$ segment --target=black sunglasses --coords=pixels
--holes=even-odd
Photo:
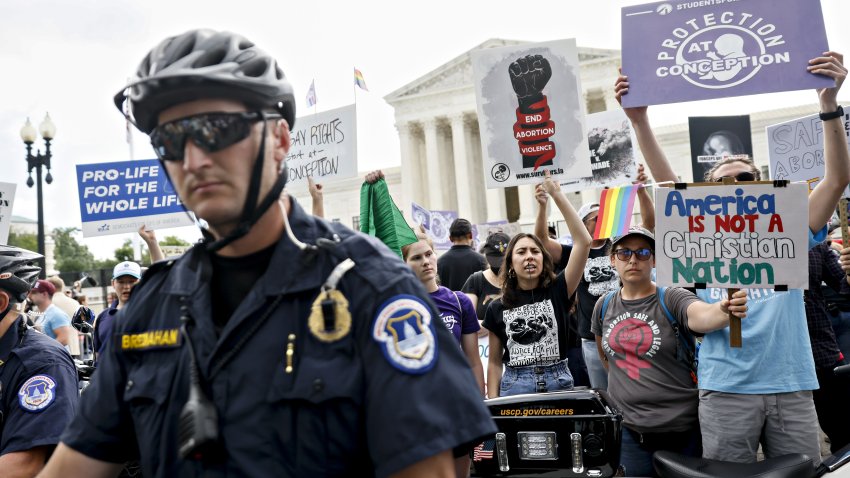
[[[628,262],[634,253],[636,257],[639,261],[644,261],[649,260],[652,255],[652,250],[648,248],[644,248],[633,250],[623,248],[617,249],[614,253],[616,257],[620,260],[624,262]]]
[[[269,113],[265,114],[258,112],[236,112],[232,113],[216,112],[195,115],[179,119],[157,126],[150,134],[151,143],[155,152],[161,161],[182,161],[184,157],[184,152],[187,139],[191,139],[197,146],[210,153],[224,149],[245,139],[250,135],[252,125],[257,122],[270,119],[282,118],[280,115]]]
[[[714,182],[723,182],[723,178],[733,178],[739,181],[754,181],[756,178],[753,172],[748,171],[746,172],[742,172],[734,176],[727,176],[716,178],[715,177]]]

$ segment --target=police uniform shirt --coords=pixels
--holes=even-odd
[[[62,432],[75,414],[79,399],[79,393],[76,369],[69,354],[58,342],[34,330],[21,327],[23,318],[18,318],[0,339],[0,416],[0,455],[28,450],[40,446],[57,445]]]
[[[198,246],[170,266],[164,263],[149,270],[124,309],[92,385],[87,390],[81,411],[63,436],[63,443],[93,458],[119,463],[133,458],[136,440],[145,476],[387,476],[428,457],[492,434],[497,430],[475,386],[472,372],[419,282],[404,263],[377,240],[307,215],[293,199],[289,220],[295,236],[309,244],[338,235],[342,241],[312,253],[299,251],[284,235],[278,243],[269,266],[217,336],[212,327],[209,284],[210,261]],[[216,404],[224,460],[219,463],[182,460],[178,455],[178,418],[189,392],[189,351],[178,333],[182,304],[197,324],[190,331],[208,397]],[[311,330],[307,321],[320,288],[336,265],[350,257],[357,265],[343,276],[337,288],[349,302],[350,329],[332,340]],[[235,354],[236,344],[278,294],[284,297],[265,323]]]

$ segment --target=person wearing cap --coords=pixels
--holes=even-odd
[[[620,283],[615,269],[609,261],[608,252],[610,241],[606,239],[593,239],[581,280],[578,286],[575,310],[575,324],[571,323],[575,338],[581,341],[575,345],[581,348],[581,355],[584,360],[591,388],[602,390],[607,389],[608,375],[598,356],[594,334],[590,331],[590,316],[598,298],[609,292],[619,289]],[[535,233],[542,241],[555,262],[557,271],[564,268],[572,253],[572,246],[561,244],[556,240],[548,237],[546,227],[548,223],[547,212],[548,198],[544,195],[538,197],[538,214],[535,225]],[[650,230],[654,230],[654,209],[652,200],[646,188],[642,186],[638,193],[639,208],[644,227]],[[599,205],[596,201],[581,205],[578,215],[592,237],[596,229]],[[648,179],[644,171],[644,166],[639,164],[635,184],[645,184]]]
[[[449,237],[452,243],[452,247],[438,258],[438,273],[442,285],[454,291],[460,290],[468,278],[474,273],[486,269],[487,265],[485,258],[473,249],[472,225],[468,220],[460,218],[453,221],[449,229]]]
[[[79,400],[76,368],[68,352],[56,341],[28,327],[20,307],[38,278],[42,256],[31,251],[0,244],[0,477],[32,478],[40,471],[58,442],[63,431],[76,412]],[[43,296],[49,289],[40,284]]]
[[[376,239],[306,213],[284,189],[288,175],[285,161],[293,141],[290,131],[296,119],[293,91],[277,60],[240,34],[202,29],[163,39],[140,63],[135,77],[116,96],[116,105],[147,135],[183,206],[205,223],[204,239],[179,258],[153,263],[120,312],[80,409],[44,471],[44,477],[114,477],[123,462],[138,458],[146,477],[454,476],[454,452],[465,453],[498,430],[475,384],[466,360],[421,284],[402,260]]]
[[[141,278],[141,267],[137,262],[125,261],[118,264],[113,268],[112,287],[116,291],[117,301],[113,302],[96,317],[94,324],[93,345],[95,352],[95,364],[97,364],[111,337],[114,326],[114,321],[119,310],[123,308],[129,299],[132,290]]]
[[[505,252],[504,264],[500,269],[500,278],[503,284],[501,296],[489,303],[483,324],[489,331],[489,357],[487,377],[487,393],[489,398],[519,394],[573,389],[574,380],[569,368],[567,356],[569,340],[568,315],[574,293],[579,282],[590,245],[591,238],[558,184],[546,170],[544,181],[537,186],[537,193],[550,195],[563,215],[574,241],[574,253],[563,272],[555,274],[553,261],[539,238],[527,233],[518,234],[511,239]]]
[[[680,339],[694,345],[694,337],[728,326],[730,312],[738,317],[746,317],[747,304],[746,291],[737,291],[732,298],[708,305],[687,289],[657,287],[650,276],[654,267],[655,238],[651,232],[641,227],[631,227],[627,234],[613,238],[609,250],[609,259],[622,282],[622,289],[599,298],[592,312],[591,329],[595,335],[599,355],[608,371],[608,396],[624,416],[620,460],[628,476],[653,476],[652,455],[655,451],[666,450],[698,457],[702,455],[698,414],[698,392],[690,364],[681,358]],[[671,318],[678,324],[675,330]]]
[[[38,309],[42,315],[41,319],[36,323],[45,335],[56,340],[63,345],[68,346],[76,335],[74,330],[71,326],[70,317],[53,303],[53,297],[56,292],[56,290],[52,283],[43,279],[38,280],[29,293],[29,299]]]
[[[705,335],[700,348],[699,375],[700,399],[699,412],[705,458],[746,463],[757,462],[760,446],[766,458],[801,452],[811,457],[816,465],[820,463],[820,440],[812,391],[819,388],[811,344],[809,338],[802,290],[746,289],[750,292],[751,306],[747,320],[741,322],[742,347],[730,348],[729,343],[730,332],[727,327]],[[808,196],[808,247],[812,248],[825,239],[826,226],[850,179],[850,157],[844,125],[844,111],[837,102],[837,95],[847,75],[842,54],[830,51],[801,64],[800,71],[834,80],[834,87],[816,89],[821,114],[824,175]],[[637,138],[643,156],[656,183],[680,181],[656,139],[648,118],[648,107],[624,108]],[[706,182],[761,180],[761,172],[751,159],[734,157],[718,161],[705,175]],[[708,302],[718,302],[727,294],[721,288],[707,288],[696,291],[699,297]],[[615,81],[615,97],[620,101],[630,88],[629,78],[622,74]]]
[[[483,322],[489,303],[501,295],[502,282],[500,278],[500,271],[504,263],[505,253],[511,238],[503,232],[493,232],[488,237],[481,251],[485,258],[488,266],[485,270],[476,272],[469,277],[461,289],[470,299],[474,306],[479,322]]]

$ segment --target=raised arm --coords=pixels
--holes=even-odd
[[[623,108],[632,125],[641,151],[653,177],[655,182],[678,181],[677,177],[661,148],[650,126],[648,118],[648,107]],[[628,77],[621,73],[615,84],[615,97],[621,103],[622,96],[628,93],[629,86]]]
[[[308,187],[310,195],[312,199],[312,214],[315,216],[324,218],[323,193],[323,185],[315,183],[311,176],[308,176]]]
[[[535,223],[534,234],[543,244],[546,249],[552,257],[554,263],[557,264],[560,262],[562,254],[562,247],[558,242],[550,238],[548,234],[548,227],[547,208],[549,195],[543,188],[542,184],[538,184],[535,189],[535,199],[538,205],[538,212]]]
[[[691,331],[699,333],[707,333],[725,327],[729,324],[729,314],[730,312],[737,317],[742,318],[746,317],[747,305],[747,294],[746,290],[739,290],[733,294],[732,300],[726,299],[716,303],[710,304],[700,301],[696,301],[690,304],[687,309],[688,321],[688,326]]]
[[[645,185],[648,179],[647,175],[645,173],[645,169],[643,164],[638,164],[638,176],[634,184],[639,184],[642,186],[637,193],[642,223],[642,227],[654,233],[655,221],[654,203]]]
[[[850,182],[850,157],[845,133],[843,116],[823,122],[823,131],[825,175],[809,196],[809,227],[812,232],[817,232],[828,222],[844,190]],[[821,113],[832,113],[838,109],[837,94],[847,74],[847,69],[843,65],[843,55],[832,51],[811,60],[807,68],[809,72],[826,76],[835,80],[835,87],[817,89]]]
[[[159,244],[156,237],[155,230],[146,230],[146,226],[142,225],[138,231],[139,236],[141,237],[146,244],[149,250],[151,263],[154,263],[166,259]]]
[[[590,249],[591,237],[585,226],[561,189],[559,184],[551,178],[548,172],[541,186],[551,197],[563,216],[573,240],[572,250],[565,271],[565,277],[568,296],[572,297],[581,279]]]

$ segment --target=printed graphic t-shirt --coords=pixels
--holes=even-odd
[[[484,271],[479,271],[470,276],[460,291],[469,294],[473,294],[477,296],[476,312],[478,320],[483,322],[489,304],[501,295],[500,288],[493,286],[484,276]]]
[[[591,248],[585,266],[582,278],[577,288],[577,304],[576,308],[577,326],[577,332],[580,337],[585,339],[594,340],[594,335],[591,330],[591,318],[596,301],[605,294],[619,290],[620,282],[616,269],[612,266],[610,258],[606,253],[610,241],[606,241],[603,246],[596,248]],[[566,267],[573,246],[562,245],[561,268]]]
[[[491,302],[485,315],[484,326],[499,337],[503,345],[503,362],[506,366],[513,367],[536,365],[549,365],[562,360],[566,357],[569,335],[567,323],[571,301],[567,294],[567,286],[563,270],[549,287],[540,287],[533,290],[518,292],[518,305],[509,309],[504,308],[501,297]]]
[[[605,317],[600,319],[602,297],[597,303],[593,311],[591,328],[594,334],[602,337],[602,348],[609,361],[608,384],[608,393],[613,403],[622,411],[625,425],[639,432],[677,432],[690,430],[698,421],[698,392],[686,364],[676,357],[677,340],[672,327],[659,302],[657,294],[634,300],[624,300],[618,291],[608,304]],[[668,288],[665,292],[665,300],[669,311],[680,324],[680,332],[687,330],[687,307],[698,299],[694,294],[682,288]]]
[[[437,291],[429,294],[431,298],[437,306],[440,313],[440,317],[447,328],[453,335],[460,345],[462,335],[476,333],[480,328],[471,300],[464,293],[460,292],[456,293],[445,287],[440,286]]]

